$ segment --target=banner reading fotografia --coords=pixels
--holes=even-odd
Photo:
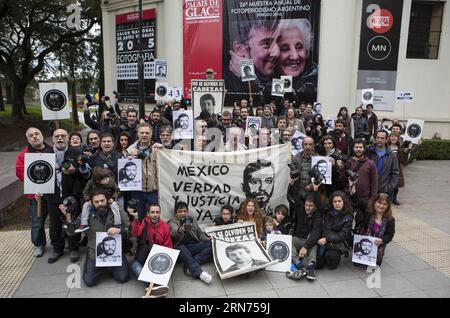
[[[290,144],[286,144],[263,148],[233,152],[194,152],[163,149],[158,151],[159,191],[159,200],[164,220],[168,220],[173,216],[175,204],[180,201],[186,202],[189,206],[189,215],[197,220],[201,226],[210,225],[212,220],[219,215],[222,207],[227,204],[237,209],[247,197],[255,198],[259,203],[263,215],[272,214],[275,207],[280,204],[288,204],[286,196],[289,176]]]
[[[139,45],[139,16],[138,12],[134,12],[124,14],[116,15],[116,42],[117,84],[118,92],[125,101],[136,101],[138,97],[138,67]],[[146,101],[154,101],[154,98],[149,96],[154,96],[155,86],[155,80],[151,79],[151,74],[155,74],[153,62],[155,58],[156,46],[156,9],[143,10],[142,44],[144,63],[144,93]]]
[[[223,50],[222,71],[227,91],[226,105],[230,105],[235,100],[249,94],[249,83],[242,82],[240,72],[240,60],[252,58],[257,79],[250,82],[252,94],[257,94],[266,97],[270,97],[272,79],[291,74],[293,82],[293,91],[298,97],[300,101],[308,101],[312,102],[317,101],[319,23],[320,1],[309,0],[269,1],[239,0],[228,0],[224,2],[223,15]]]
[[[361,91],[364,89],[374,88],[373,104],[375,110],[393,111],[395,103],[396,93],[395,95],[398,58],[400,34],[403,0],[363,0],[363,6],[361,28],[360,46],[356,102],[357,105],[361,104]]]

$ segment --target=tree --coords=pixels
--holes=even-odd
[[[64,43],[78,43],[92,38],[89,32],[97,22],[98,8],[101,2],[97,0],[81,0],[77,2],[81,5],[81,19],[80,28],[76,29],[67,27],[67,21],[71,13],[67,13],[67,8],[61,3],[64,1],[31,0],[27,1],[5,0],[0,0],[0,36],[2,40],[0,44],[0,71],[12,82],[13,90],[12,119],[23,119],[23,112],[25,108],[24,97],[26,87],[44,67],[47,59],[54,53],[60,50]]]

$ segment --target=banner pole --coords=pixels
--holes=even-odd
[[[37,212],[37,217],[41,217],[42,213],[42,203],[41,196],[40,196],[36,198],[35,198],[37,206],[37,209],[36,214]]]
[[[254,115],[253,110],[253,100],[251,86],[251,81],[248,81],[249,97],[250,113],[253,116]]]
[[[150,296],[152,289],[154,285],[154,283],[152,282],[150,282],[149,286],[146,290],[146,294],[142,297],[145,298],[150,298]]]

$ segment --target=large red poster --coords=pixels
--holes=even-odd
[[[222,78],[222,0],[184,0],[183,9],[183,16],[184,34],[183,38],[184,92],[184,96],[190,98],[190,87],[192,79],[204,79],[206,69],[211,67],[214,71],[214,77],[218,79]]]

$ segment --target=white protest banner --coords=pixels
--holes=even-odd
[[[299,153],[303,151],[303,144],[302,146],[303,140],[306,136],[306,135],[297,130],[296,130],[293,135],[291,140],[292,150],[291,152],[294,157],[297,153]]]
[[[211,115],[223,112],[224,88],[224,80],[191,80],[192,99],[192,103],[194,112],[194,118],[199,117],[201,112],[207,112]]]
[[[279,261],[273,261],[264,249],[257,237],[256,227],[254,222],[245,222],[228,225],[209,227],[205,229],[207,234],[213,238],[212,243],[213,254],[215,265],[221,279],[225,279],[260,269],[277,263]]]
[[[43,194],[53,194],[55,189],[55,153],[25,153],[24,166],[24,194],[34,194],[38,193]]]
[[[67,83],[59,82],[52,82],[50,83],[39,83],[40,101],[41,102],[42,116],[43,120],[53,120],[66,119],[70,118],[68,99],[68,94]]]
[[[413,92],[409,91],[397,91],[396,93],[396,97],[397,101],[406,102],[413,102],[414,99]]]
[[[256,80],[257,78],[255,74],[254,64],[252,59],[242,59],[244,60],[240,60],[240,68],[241,78],[242,82],[246,82]]]
[[[118,185],[121,191],[142,191],[142,160],[138,159],[131,160],[127,159],[118,159]]]
[[[246,119],[246,130],[245,132],[246,136],[252,136],[254,137],[258,135],[261,125],[262,118],[260,117],[252,116],[248,116]]]
[[[284,95],[284,80],[273,78],[272,81],[272,90],[271,95],[274,96],[283,97]]]
[[[358,235],[354,235],[352,262],[366,265],[376,267],[377,253],[378,248],[375,244],[376,237],[364,236]]]
[[[279,261],[276,264],[265,268],[266,270],[283,272],[289,271],[291,267],[292,251],[292,236],[290,235],[268,234],[266,246],[267,246],[267,252],[272,259]]]
[[[157,284],[167,286],[169,282],[171,276],[178,257],[180,251],[155,244],[153,244],[150,252],[139,276],[138,280],[147,282],[151,282]]]
[[[183,201],[189,205],[189,215],[197,220],[201,226],[209,225],[213,219],[220,214],[220,208],[227,204],[237,209],[247,197],[252,197],[257,199],[264,215],[272,214],[275,207],[280,204],[288,204],[286,196],[288,184],[291,144],[284,144],[275,146],[243,151],[227,152],[196,152],[162,149],[158,150],[158,161],[159,202],[163,213],[162,218],[167,221],[173,216],[173,209],[176,202]]]
[[[284,81],[284,92],[292,92],[292,87],[293,83],[292,79],[292,75],[283,75],[285,76],[280,76],[280,79]]]
[[[167,61],[162,59],[155,59],[154,64],[155,62],[155,79],[160,80],[166,80],[167,78]]]
[[[194,139],[193,132],[193,114],[192,110],[187,110],[183,111],[182,110],[178,111],[173,111],[173,140],[184,139]]]
[[[167,101],[168,97],[169,90],[169,86],[168,83],[164,82],[156,82],[155,87],[155,100],[158,101]]]
[[[409,141],[413,144],[418,144],[421,138],[423,132],[424,124],[424,120],[414,119],[408,119],[407,126],[405,130],[405,134],[404,134],[403,138],[405,141]]]
[[[122,266],[122,239],[121,234],[118,234],[110,236],[105,232],[96,232],[96,267],[117,267]]]
[[[362,89],[361,92],[361,102],[365,105],[369,104],[373,104],[374,93],[374,89],[372,88],[368,89]]]
[[[330,159],[332,159],[330,157],[318,156],[312,156],[311,167],[311,169],[316,171],[318,176],[323,180],[322,183],[330,185],[332,184],[332,164]]]

